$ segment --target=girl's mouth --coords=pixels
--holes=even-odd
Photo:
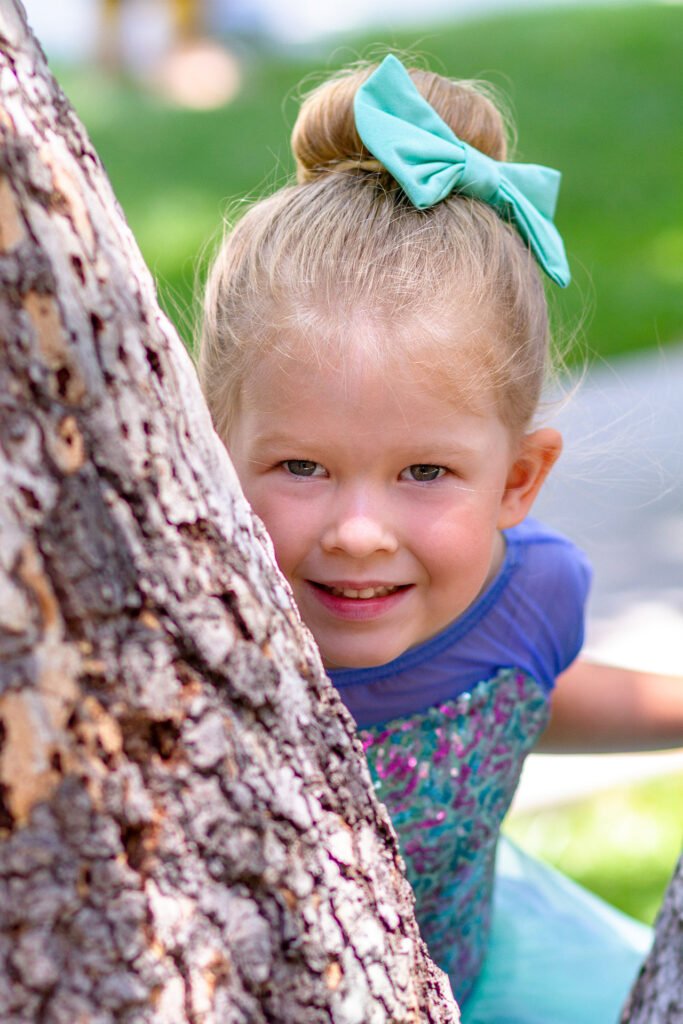
[[[313,585],[335,596],[356,599],[366,600],[378,597],[385,597],[396,592],[405,587],[400,585],[390,585],[368,586],[359,589],[348,587],[329,586],[321,583],[314,583]]]
[[[308,583],[315,598],[327,611],[340,618],[358,622],[377,618],[387,612],[403,600],[405,595],[413,588],[412,584],[397,585],[387,584],[344,586],[324,584],[309,579]]]

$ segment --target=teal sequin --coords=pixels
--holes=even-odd
[[[524,759],[549,719],[548,695],[533,679],[514,670],[505,670],[449,701],[422,712],[359,731],[380,799],[386,804],[398,835],[416,900],[416,912],[422,934],[436,963],[449,974],[457,999],[464,999],[481,967],[489,931],[495,851],[501,823],[514,794]]]

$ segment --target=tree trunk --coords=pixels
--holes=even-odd
[[[236,477],[210,422],[190,360],[155,300],[153,284],[84,131],[48,71],[18,4],[0,0],[0,841],[0,1018],[4,1024],[190,1024],[458,1022],[447,978],[430,962],[414,921],[412,898],[388,816],[374,795],[352,722],[328,681],[272,557],[269,543],[241,495]]]
[[[668,888],[656,923],[654,944],[634,986],[621,1019],[621,1024],[683,1024],[683,854],[679,860]]]

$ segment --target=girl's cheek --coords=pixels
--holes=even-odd
[[[310,526],[310,511],[303,507],[299,501],[293,501],[282,494],[272,493],[267,495],[259,494],[251,503],[254,510],[264,524],[273,542],[280,567],[285,571],[283,563],[289,560],[296,549],[301,547]]]
[[[496,507],[471,507],[466,503],[440,510],[430,509],[415,517],[413,521],[412,534],[421,537],[424,545],[445,558],[468,556],[476,558],[479,554],[484,558],[490,551],[491,545],[497,532],[496,525],[497,520]]]

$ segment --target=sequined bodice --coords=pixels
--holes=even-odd
[[[549,712],[547,695],[532,678],[514,670],[505,670],[453,699],[425,711],[359,731],[380,799],[386,804],[399,837],[409,879],[416,894],[416,911],[421,931],[434,960],[448,973],[457,998],[463,1000],[480,969],[488,936],[495,850],[500,826],[516,788],[524,758],[547,723]]]

